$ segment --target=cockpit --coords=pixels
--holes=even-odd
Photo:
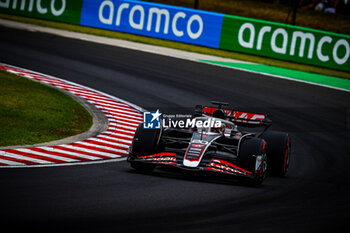
[[[228,136],[231,135],[232,130],[233,131],[237,131],[237,126],[233,123],[229,121],[218,118],[212,117],[196,117],[198,118],[194,118],[196,131],[200,133],[211,134],[223,134]]]

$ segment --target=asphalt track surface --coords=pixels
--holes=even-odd
[[[212,178],[200,177],[158,169],[151,175],[140,174],[132,170],[126,162],[120,162],[66,167],[0,169],[0,224],[3,229],[20,230],[32,230],[50,232],[348,232],[350,183],[349,109],[350,93],[219,67],[167,57],[44,34],[0,27],[0,61],[6,63],[41,72],[85,85],[118,97],[145,108],[190,108],[197,104],[208,104],[212,100],[226,101],[241,109],[269,113],[274,121],[273,128],[290,132],[292,139],[292,158],[289,175],[285,178],[269,178],[259,187],[244,186],[234,181],[218,181]]]

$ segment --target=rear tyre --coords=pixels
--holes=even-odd
[[[283,132],[273,131],[267,131],[260,137],[267,142],[268,146],[267,150],[268,160],[268,165],[269,169],[268,171],[269,175],[282,177],[287,174],[290,162],[291,150],[291,139],[289,134]]]
[[[239,150],[239,156],[240,166],[244,169],[248,170],[254,174],[255,172],[255,177],[253,180],[249,180],[248,183],[256,185],[261,184],[266,177],[267,169],[267,162],[266,147],[265,149],[266,144],[264,140],[260,138],[247,138],[242,141]],[[256,168],[257,162],[259,166]]]
[[[160,129],[145,129],[143,128],[143,124],[140,124],[137,129],[132,143],[130,154],[128,160],[130,163],[131,167],[139,171],[146,172],[151,172],[155,167],[155,165],[136,161],[132,161],[138,156],[142,156],[146,155],[155,154],[157,151],[158,143],[160,135]]]

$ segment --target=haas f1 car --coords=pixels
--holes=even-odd
[[[227,108],[228,103],[216,102],[211,102],[216,107],[197,105],[195,109],[195,117],[191,120],[193,127],[181,128],[162,127],[159,129],[145,129],[142,123],[137,129],[131,146],[129,150],[128,161],[132,168],[144,172],[151,172],[156,166],[171,166],[192,171],[196,173],[205,172],[220,173],[230,176],[243,177],[244,180],[257,184],[261,184],[265,179],[267,174],[278,176],[285,176],[288,170],[291,153],[291,140],[288,133],[268,130],[272,123],[270,119],[265,115],[238,111]],[[246,128],[249,127],[264,127],[262,131],[258,133],[241,131],[239,128]]]

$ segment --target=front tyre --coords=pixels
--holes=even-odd
[[[281,177],[286,175],[288,171],[290,162],[291,152],[291,139],[288,133],[281,132],[275,131],[267,131],[260,137],[266,141],[268,145],[267,150],[268,161],[269,173],[270,175],[277,176]]]
[[[128,161],[133,169],[143,172],[151,172],[155,167],[155,165],[146,162],[134,161],[138,156],[142,156],[149,155],[156,153],[158,149],[158,144],[161,131],[160,129],[145,129],[143,128],[143,124],[140,124],[137,129],[135,133],[134,137],[130,150],[128,158]]]
[[[267,169],[267,162],[266,143],[263,139],[259,138],[248,138],[243,140],[240,146],[239,151],[239,161],[242,168],[247,170],[251,172],[255,175],[254,179],[247,182],[252,184],[257,185],[261,184],[266,177]]]
[[[131,151],[131,157],[137,156],[148,155],[152,154],[156,152],[158,148],[158,144],[161,131],[160,129],[144,129],[143,124],[140,124],[137,128],[132,142]]]

